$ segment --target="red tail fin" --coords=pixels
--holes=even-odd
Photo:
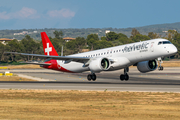
[[[48,37],[46,33],[45,32],[41,32],[42,44],[43,44],[44,54],[47,55],[54,56],[58,56],[58,55],[54,47]]]

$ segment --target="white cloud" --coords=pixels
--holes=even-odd
[[[38,18],[39,17],[36,13],[38,12],[36,10],[31,8],[23,7],[20,11],[16,12],[18,13],[13,16],[17,18],[19,17],[22,18],[29,18],[33,19],[34,18]]]
[[[0,19],[27,19],[25,18],[32,19],[38,18],[41,17],[37,15],[37,11],[36,10],[31,8],[23,7],[20,11],[8,13],[6,12],[0,12]]]
[[[72,11],[68,9],[62,9],[60,10],[54,10],[50,11],[47,13],[50,17],[63,18],[71,18],[75,16],[75,12]]]
[[[11,16],[7,15],[7,12],[0,12],[0,19],[9,19],[10,17]]]

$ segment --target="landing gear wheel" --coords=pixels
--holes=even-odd
[[[96,79],[96,75],[94,73],[92,76],[91,74],[91,78],[94,82]]]
[[[161,66],[161,70],[163,70],[163,66]]]
[[[125,80],[128,81],[129,79],[129,75],[127,74],[125,75],[123,76],[125,76]]]
[[[91,73],[90,75],[89,73],[87,77],[88,81],[91,81],[92,77]]]
[[[129,79],[129,75],[126,73],[129,72],[129,68],[128,67],[124,69],[124,74],[121,74],[120,76],[120,80],[123,81],[124,80],[128,81]]]
[[[163,70],[163,66],[160,66],[158,67],[159,71]]]
[[[87,77],[88,81],[92,81],[91,80],[95,81],[96,80],[96,76],[93,72],[93,74],[88,74]]]
[[[122,81],[125,80],[125,75],[121,74],[120,77],[121,82]]]

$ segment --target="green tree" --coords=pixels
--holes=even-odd
[[[105,40],[102,40],[94,42],[96,43],[94,46],[94,48],[95,50],[100,49],[111,47],[113,46],[112,42],[110,41]]]
[[[133,27],[131,34],[131,38],[135,37],[136,35],[140,34],[138,30],[134,28]]]
[[[77,37],[75,41],[76,41],[76,44],[79,52],[82,52],[82,48],[85,46],[86,42],[85,38],[83,37]]]
[[[60,39],[63,37],[63,32],[61,31],[54,31],[53,33],[55,36],[55,38]]]
[[[64,46],[64,43],[60,40],[62,39],[53,38],[52,40],[51,38],[51,43],[52,43],[55,49],[58,53],[60,56],[62,46]]]
[[[75,40],[72,40],[66,43],[67,50],[68,49],[72,50],[77,51],[77,45]]]
[[[126,34],[119,33],[118,36],[118,41],[121,43],[118,45],[131,43],[134,42],[125,35]]]
[[[101,40],[107,40],[105,36],[103,36],[102,35]]]
[[[22,50],[21,51],[22,47],[21,44],[15,39],[11,41],[9,41],[6,45],[6,46],[9,50],[7,51],[14,52],[21,52]],[[16,61],[21,58],[20,55],[16,55],[12,54],[10,56],[12,61]]]
[[[132,39],[134,42],[144,41],[145,40],[149,40],[150,38],[148,36],[140,34],[135,35]]]
[[[73,53],[82,52],[83,47],[85,47],[86,42],[85,38],[81,37],[78,37],[74,40],[72,40],[66,43],[66,48],[70,50],[71,50],[75,51],[70,53]]]
[[[177,37],[179,33],[175,30],[168,30],[167,37],[168,40],[172,40],[177,38],[175,37]]]
[[[26,35],[25,38],[22,39],[20,43],[22,46],[22,52],[27,53],[36,54],[37,52],[38,50],[39,52],[40,47],[39,43],[32,38],[28,35]],[[30,61],[29,56],[25,57],[23,57],[29,61],[29,59]],[[31,60],[33,60],[33,56],[32,55]]]
[[[6,62],[8,62],[9,57],[8,54],[4,54],[4,52],[8,51],[9,49],[10,48],[0,42],[0,58],[1,56],[0,60]]]
[[[148,37],[152,39],[159,38],[161,36],[156,33],[150,32],[148,33]]]
[[[97,34],[90,34],[89,36],[88,34],[86,41],[87,39],[87,44],[92,51],[94,48],[94,46],[97,40],[98,42],[99,38]]]
[[[106,37],[108,41],[113,41],[117,39],[118,39],[118,34],[117,34],[114,32],[110,32],[106,34]]]
[[[174,31],[170,31],[169,29],[168,33],[169,31],[168,35],[169,33],[171,37],[168,37],[169,40],[177,47],[178,51],[179,52],[175,55],[177,59],[178,57],[179,59],[180,51],[180,33],[177,33],[179,32],[172,30]]]

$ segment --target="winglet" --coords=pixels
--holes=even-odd
[[[48,37],[46,33],[45,32],[41,32],[42,43],[43,45],[44,55],[53,56],[58,56],[58,54],[55,49]]]

